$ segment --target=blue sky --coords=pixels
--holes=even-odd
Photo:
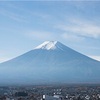
[[[45,2],[41,1],[33,1],[27,2],[29,1],[24,1],[18,2],[20,1],[4,2],[0,1],[0,62],[2,62],[20,55],[35,48],[38,45],[45,41],[50,40],[59,41],[73,49],[91,57],[100,60],[100,2],[98,1],[54,1],[56,2],[50,1]]]

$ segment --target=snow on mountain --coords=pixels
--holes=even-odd
[[[62,45],[60,42],[56,41],[45,41],[45,42],[33,49],[42,49],[49,50],[62,49],[63,51],[63,47],[61,47]]]
[[[11,60],[5,62],[0,64],[0,84],[32,84],[51,83],[89,83],[96,83],[100,82],[100,62],[99,62],[88,57],[75,51],[68,47],[57,41],[46,41],[32,50]]]
[[[35,48],[36,49],[41,49],[52,50],[56,49],[56,47],[57,41],[47,41],[43,43]]]

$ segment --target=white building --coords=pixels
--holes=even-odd
[[[41,100],[60,100],[62,99],[58,97],[60,96],[53,96],[43,95],[43,99]]]

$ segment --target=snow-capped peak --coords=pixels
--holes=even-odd
[[[45,42],[35,48],[36,49],[41,49],[52,50],[56,49],[56,43],[57,45],[58,41],[45,41]]]

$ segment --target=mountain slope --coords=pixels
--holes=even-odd
[[[99,62],[88,57],[73,50],[59,42],[55,41],[47,41],[42,44],[38,46],[32,50],[26,53],[11,60],[0,64],[0,80],[2,84],[7,83],[12,84],[29,84],[48,83],[78,83],[82,82],[87,83],[87,82],[91,83],[100,82],[99,80],[100,80],[99,76],[100,76],[99,71],[100,73],[100,62]],[[11,82],[12,79],[12,83]]]

